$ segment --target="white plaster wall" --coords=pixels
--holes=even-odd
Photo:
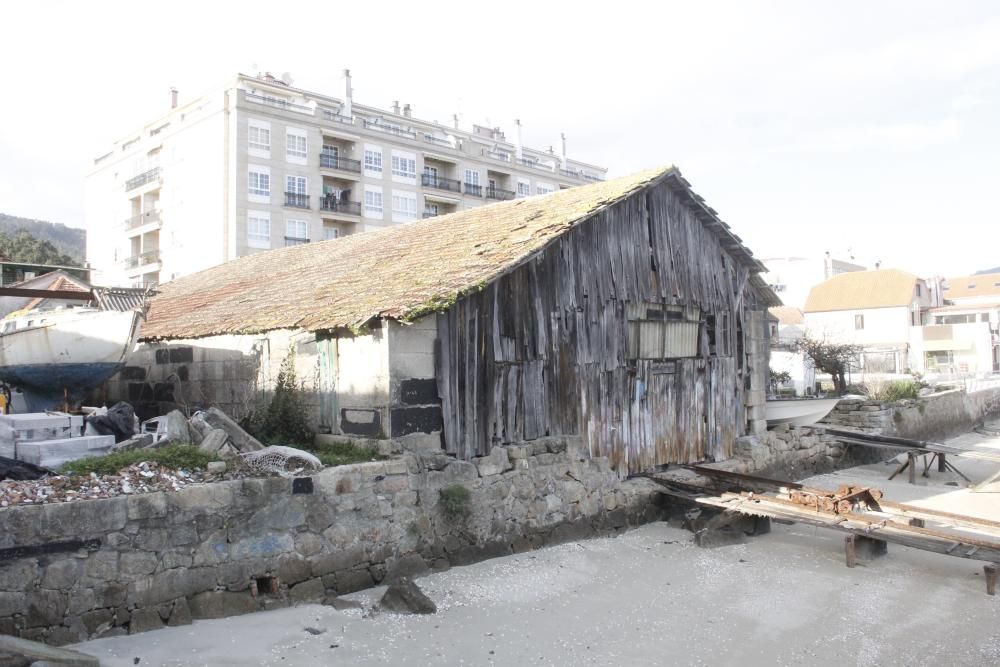
[[[832,341],[869,346],[880,345],[904,345],[910,340],[910,309],[906,307],[885,308],[805,313],[806,329],[811,337],[818,338],[825,337]],[[864,329],[855,330],[855,316],[859,314],[864,314]]]
[[[343,407],[363,407],[386,406],[389,401],[389,342],[384,322],[380,324],[368,334],[355,337],[337,338],[338,374],[336,388],[339,405]]]
[[[771,354],[770,368],[776,372],[788,372],[792,379],[790,384],[794,387],[796,396],[803,396],[811,393],[815,385],[815,369],[802,353],[798,353],[785,350],[776,350],[772,349]]]

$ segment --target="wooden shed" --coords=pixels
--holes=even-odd
[[[727,459],[738,436],[762,428],[768,365],[767,308],[781,303],[758,275],[764,268],[673,167],[539,196],[496,204],[384,230],[246,257],[163,285],[153,304],[144,335],[150,346],[219,345],[218,341],[282,331],[314,341],[318,420],[335,433],[390,438],[428,436],[449,452],[464,458],[485,455],[495,446],[564,434],[582,434],[594,455],[607,455],[620,474],[634,473],[663,463]]]

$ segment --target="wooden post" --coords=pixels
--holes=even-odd
[[[849,535],[844,537],[846,565],[849,568],[854,568],[856,564],[855,543],[855,535]]]
[[[996,564],[988,564],[983,566],[986,580],[987,594],[992,596],[995,595],[998,568]]]
[[[946,454],[939,452],[937,453],[938,461],[938,472],[942,473],[946,472],[947,468],[946,459]]]
[[[911,485],[916,483],[916,462],[917,454],[913,452],[908,453],[908,481]]]

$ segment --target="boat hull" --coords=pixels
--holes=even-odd
[[[0,335],[0,380],[22,390],[29,408],[35,411],[48,409],[65,401],[81,398],[87,390],[100,385],[124,366],[137,341],[141,316],[138,312],[90,311],[29,315],[21,319],[41,323],[34,326],[27,326]]]
[[[819,421],[832,411],[840,399],[836,398],[829,399],[806,399],[776,400],[766,401],[766,419],[769,427],[785,424],[792,426],[808,426]]]

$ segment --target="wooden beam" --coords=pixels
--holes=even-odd
[[[0,296],[52,299],[89,301],[93,300],[93,294],[89,291],[65,290],[55,290],[35,289],[8,287],[0,287]]]

